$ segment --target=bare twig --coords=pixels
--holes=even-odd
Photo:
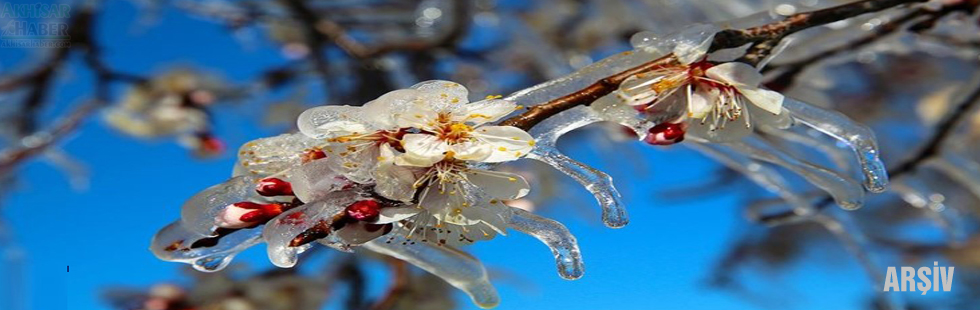
[[[373,305],[370,309],[373,310],[389,310],[394,309],[399,297],[408,289],[409,281],[409,271],[406,263],[402,260],[391,257],[385,257],[386,263],[390,266],[392,273],[391,283],[385,292]]]

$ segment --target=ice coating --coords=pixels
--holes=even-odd
[[[166,261],[181,262],[190,264],[197,270],[204,272],[215,272],[225,268],[238,253],[260,242],[261,229],[242,229],[234,231],[217,239],[201,236],[188,230],[181,225],[181,221],[176,221],[160,230],[152,239],[150,250],[158,258]]]
[[[335,216],[342,213],[345,207],[354,201],[357,195],[352,193],[332,193],[323,200],[315,201],[283,213],[268,222],[262,230],[262,237],[267,244],[267,253],[271,262],[278,267],[289,268],[295,265],[299,254],[308,249],[309,245],[294,247],[290,246],[291,241],[305,231],[321,223],[328,225],[332,224]]]
[[[545,145],[538,145],[528,157],[548,164],[574,179],[594,195],[601,207],[603,223],[609,228],[621,228],[628,224],[629,220],[625,207],[621,200],[621,196],[612,183],[612,178],[603,172],[572,159],[560,153],[556,148]]]
[[[823,226],[843,243],[845,247],[858,261],[865,270],[866,274],[870,276],[871,287],[872,291],[879,292],[879,296],[884,303],[885,309],[895,310],[906,309],[904,303],[899,294],[880,293],[886,278],[882,271],[886,270],[885,266],[894,266],[894,264],[887,264],[881,261],[881,257],[871,256],[871,245],[864,233],[856,223],[850,214],[838,209],[832,209],[827,212],[820,213],[813,219]]]
[[[573,130],[604,120],[589,107],[579,106],[559,113],[541,122],[532,128],[529,132],[535,139],[538,145],[543,145],[555,146],[559,137]]]
[[[319,159],[303,164],[289,172],[289,180],[292,184],[292,188],[296,197],[302,201],[306,202],[317,201],[332,192],[340,189],[350,183],[333,170],[326,159]]]
[[[639,50],[634,50],[621,53],[604,59],[563,77],[551,80],[516,92],[503,99],[527,106],[531,106],[543,103],[579,90],[604,78],[663,56]]]
[[[391,256],[405,261],[431,273],[443,279],[448,283],[468,294],[474,303],[481,308],[492,308],[498,305],[500,300],[496,290],[489,281],[487,273],[481,262],[466,253],[450,247],[433,245],[425,242],[411,243],[397,234],[393,239],[385,238],[380,238],[364,244],[364,247],[372,251]]]
[[[238,161],[234,170],[234,176],[247,174],[259,177],[265,177],[279,173],[294,166],[299,165],[302,161],[302,157],[306,151],[318,145],[321,141],[309,138],[299,133],[283,134],[278,136],[253,140],[243,145],[239,150]]]
[[[368,128],[363,122],[364,117],[361,113],[360,107],[346,106],[320,106],[305,110],[297,119],[297,127],[302,134],[314,139],[323,139],[331,137],[338,134],[364,133],[374,128]],[[339,133],[331,130],[335,128],[343,128],[351,131],[349,132]]]
[[[203,236],[212,235],[215,225],[215,217],[228,205],[246,200],[250,197],[256,196],[254,187],[258,179],[252,175],[240,175],[232,178],[222,183],[210,187],[194,195],[181,206],[181,222],[187,231]]]
[[[783,104],[784,108],[789,111],[796,120],[835,138],[849,145],[856,155],[864,178],[864,187],[869,191],[876,193],[882,192],[887,188],[888,178],[885,166],[879,157],[879,151],[874,134],[869,128],[856,122],[836,111],[821,108],[786,97]]]
[[[940,226],[946,234],[950,243],[955,245],[964,243],[969,236],[960,217],[958,210],[948,207],[943,203],[944,197],[940,194],[929,187],[926,183],[919,179],[911,177],[904,177],[893,182],[892,188],[905,202],[914,207],[923,209],[926,215]]]
[[[558,271],[561,277],[568,280],[574,280],[582,277],[584,273],[584,265],[576,239],[565,226],[554,220],[542,217],[521,209],[511,208],[512,215],[508,224],[514,229],[532,236],[544,243],[550,248],[555,258]]]
[[[927,164],[935,168],[952,179],[956,181],[970,191],[975,197],[980,198],[980,164],[954,152],[948,151],[942,153],[940,157],[928,161]]]
[[[685,144],[720,162],[730,168],[744,175],[751,181],[782,198],[793,208],[794,213],[798,215],[795,219],[812,214],[813,208],[806,200],[795,193],[787,184],[789,184],[777,171],[761,162],[754,160],[746,155],[734,152],[729,148],[722,145],[707,143],[703,144],[699,143],[690,143]],[[761,212],[750,208],[749,218],[757,219],[761,217]]]
[[[798,143],[813,148],[822,152],[841,170],[848,171],[853,167],[850,160],[850,150],[842,147],[838,145],[836,140],[822,139],[810,135],[806,133],[801,133],[794,130],[782,130],[770,128],[766,126],[757,127],[767,134],[775,136],[787,141]],[[808,126],[806,130],[812,130]]]
[[[864,192],[857,183],[832,171],[823,168],[789,154],[775,147],[763,140],[752,137],[748,137],[742,142],[726,144],[737,150],[750,155],[754,158],[782,166],[801,176],[814,185],[830,194],[838,205],[846,209],[856,209],[863,205],[864,197]]]

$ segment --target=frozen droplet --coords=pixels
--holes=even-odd
[[[879,157],[879,151],[874,134],[869,128],[854,121],[836,111],[825,109],[811,105],[786,97],[783,106],[787,110],[791,112],[793,117],[800,122],[835,138],[847,144],[856,154],[864,179],[864,187],[869,191],[876,193],[882,192],[887,188],[888,178],[885,166]]]
[[[363,247],[372,251],[397,258],[405,261],[431,273],[443,279],[448,283],[465,292],[478,307],[485,308],[492,308],[498,305],[500,300],[496,290],[489,281],[486,271],[482,263],[470,255],[451,247],[434,245],[424,242],[409,242],[398,234],[390,238],[382,238],[366,243]]]
[[[510,227],[514,229],[535,237],[545,244],[551,249],[556,261],[557,268],[559,273],[562,278],[570,280],[574,280],[583,276],[584,272],[584,265],[576,239],[568,230],[565,226],[556,221],[539,216],[527,211],[515,208],[511,208],[512,215],[509,223]]]
[[[750,137],[741,142],[728,144],[735,149],[750,155],[754,158],[781,166],[799,175],[815,186],[822,189],[832,196],[838,205],[846,209],[858,209],[864,202],[864,192],[857,183],[834,172],[791,155],[781,150],[761,139]]]
[[[545,145],[538,145],[528,157],[548,164],[571,177],[593,194],[602,208],[602,218],[605,225],[611,228],[622,228],[629,222],[625,207],[621,200],[621,196],[614,186],[612,178],[603,172],[576,161],[562,154],[553,147]]]
[[[256,196],[255,189],[257,178],[251,175],[241,175],[230,179],[222,183],[210,187],[193,196],[182,205],[181,212],[181,221],[184,227],[189,231],[202,235],[211,235],[215,227],[215,217],[227,206],[231,204],[248,200],[251,197]]]

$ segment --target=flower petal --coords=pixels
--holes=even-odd
[[[412,89],[399,89],[387,93],[374,100],[364,104],[361,108],[361,114],[365,120],[373,124],[376,128],[383,129],[391,129],[397,127],[395,112],[410,104],[413,100],[419,96],[419,91]]]
[[[736,86],[744,86],[757,87],[761,83],[763,76],[758,70],[750,65],[740,62],[728,62],[711,67],[705,71],[705,75],[710,78]]]
[[[451,145],[449,146],[451,151],[453,152],[453,158],[461,160],[474,161],[483,161],[493,153],[492,148],[493,146],[478,140],[476,141],[468,141]]]
[[[309,109],[305,111],[298,117],[297,125],[301,133],[315,139],[322,139],[367,132],[371,129],[365,123],[359,107],[345,106],[322,106]]]
[[[401,155],[396,158],[396,164],[402,166],[428,167],[444,159],[450,146],[444,141],[433,135],[427,134],[406,134],[402,140],[402,144],[405,149],[406,153]]]
[[[395,153],[389,145],[382,145],[379,159],[381,159],[373,173],[376,184],[375,189],[377,193],[386,198],[405,202],[409,202],[413,199],[416,189],[413,184],[416,182],[416,176],[412,168],[399,166],[395,165],[394,161],[396,157]]]
[[[490,196],[494,198],[508,200],[516,199],[526,196],[530,189],[529,183],[522,176],[515,174],[503,172],[475,169],[471,169],[465,173],[467,180],[474,185],[482,190]]]
[[[523,130],[512,126],[482,126],[477,128],[471,134],[477,139],[492,146],[490,156],[480,161],[489,163],[511,161],[523,157],[531,151],[536,143],[532,136]]]
[[[387,207],[381,208],[379,219],[375,223],[379,224],[383,224],[396,222],[410,218],[418,214],[424,210],[416,206],[399,206],[397,207]]]
[[[713,41],[714,35],[717,31],[714,25],[696,25],[683,30],[677,34],[676,41],[677,42],[672,52],[682,64],[690,64],[700,60],[705,57]]]
[[[468,102],[468,90],[462,85],[454,82],[441,80],[431,80],[429,81],[424,81],[412,86],[411,89],[416,89],[424,93],[433,95],[441,101],[452,104],[464,104]]]
[[[510,101],[499,99],[488,99],[472,103],[459,105],[456,105],[450,119],[457,122],[465,122],[477,125],[496,121],[516,111],[517,104]]]
[[[320,159],[302,165],[290,171],[288,178],[291,183],[291,186],[296,197],[300,200],[307,203],[314,201],[320,200],[324,197],[345,187],[350,184],[350,180],[348,180],[338,174],[330,167],[330,163],[325,159]]]
[[[346,224],[345,226],[334,233],[338,240],[347,245],[360,245],[380,237],[388,231],[380,226],[382,225],[375,225],[359,222]]]
[[[698,120],[703,118],[712,111],[718,99],[719,93],[717,90],[704,87],[699,87],[692,92],[690,86],[688,89],[688,117]]]
[[[742,87],[738,87],[738,91],[749,101],[756,106],[774,115],[779,115],[782,111],[782,104],[785,98],[781,93],[765,89],[745,86]]]
[[[379,156],[379,148],[371,141],[354,141],[347,143],[333,143],[329,144],[322,150],[326,152],[326,158],[320,159],[329,165],[329,168],[335,172],[357,183],[368,183],[374,180],[372,173],[375,169]]]

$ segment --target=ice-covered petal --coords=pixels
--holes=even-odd
[[[374,180],[372,174],[374,172],[380,153],[379,147],[372,141],[353,141],[345,143],[332,143],[323,148],[326,156],[322,161],[328,165],[331,170],[357,183],[368,183]]]
[[[391,147],[384,145],[380,151],[381,156],[379,157],[381,160],[373,174],[376,182],[375,189],[379,195],[389,199],[406,202],[410,202],[414,197],[416,190],[414,184],[416,181],[416,174],[413,168],[399,166],[395,165],[394,160],[396,156]]]
[[[157,258],[167,261],[181,262],[190,264],[197,270],[207,272],[215,272],[225,268],[238,253],[260,242],[261,229],[250,229],[228,230],[222,235],[210,237],[202,236],[183,227],[180,220],[161,229],[152,239],[150,250]]]
[[[885,166],[879,157],[879,151],[874,134],[869,128],[854,121],[838,112],[817,107],[786,97],[784,101],[784,106],[796,120],[848,144],[855,153],[860,164],[864,179],[864,186],[867,190],[877,193],[885,190],[888,182],[888,178]]]
[[[397,206],[393,207],[386,207],[381,209],[379,219],[375,222],[380,224],[391,223],[399,221],[413,217],[422,212],[422,208],[415,206]]]
[[[740,62],[727,62],[711,67],[705,71],[705,75],[712,79],[720,81],[733,86],[739,87],[756,88],[761,82],[763,78],[762,74],[755,68],[750,65]]]
[[[451,121],[470,123],[476,125],[481,125],[490,122],[494,122],[514,112],[517,106],[515,103],[505,100],[499,99],[489,99],[480,101],[456,106],[450,118]]]
[[[230,179],[222,183],[210,187],[196,194],[186,201],[181,208],[181,221],[186,230],[201,235],[211,235],[216,224],[214,219],[229,205],[247,200],[251,197],[256,196],[255,187],[258,178],[251,175],[242,175]]]
[[[542,217],[521,209],[511,208],[510,227],[536,238],[547,245],[551,249],[556,261],[557,268],[561,277],[565,279],[572,280],[580,278],[584,273],[584,265],[576,239],[565,226],[556,221]]]
[[[300,114],[297,120],[297,125],[301,133],[315,139],[323,139],[354,134],[362,134],[374,129],[367,126],[364,117],[361,113],[360,107],[346,106],[321,106],[309,109]]]
[[[520,158],[528,154],[536,144],[536,141],[525,131],[513,126],[482,126],[475,129],[472,134],[476,139],[490,145],[492,153],[481,161],[492,163],[510,161]]]
[[[301,164],[305,155],[315,147],[323,143],[323,141],[310,138],[300,133],[284,134],[278,136],[253,140],[243,145],[240,149],[234,175],[250,174],[259,177],[264,177],[276,174]]]
[[[294,169],[289,173],[289,179],[294,193],[297,198],[304,202],[310,202],[320,200],[324,197],[349,185],[350,181],[336,173],[330,166],[329,162],[324,159],[309,162]]]
[[[511,173],[477,169],[471,169],[465,172],[466,179],[471,183],[491,197],[499,199],[509,200],[516,199],[523,197],[530,191],[530,187],[526,179],[519,175]]]
[[[492,155],[493,151],[492,150],[493,146],[482,141],[466,141],[450,145],[449,146],[449,151],[451,151],[452,157],[459,160],[483,162]]]
[[[397,237],[393,239],[383,238],[374,240],[365,244],[364,247],[372,251],[391,256],[405,261],[444,279],[447,283],[466,292],[477,306],[484,308],[491,308],[499,304],[499,297],[495,289],[490,283],[486,271],[481,263],[471,256],[453,248],[421,242],[420,243],[408,242],[403,238]]]
[[[464,104],[469,102],[468,97],[468,90],[462,85],[454,82],[441,80],[427,80],[414,85],[411,88],[419,90],[421,92],[434,95],[449,103],[456,104]]]
[[[406,152],[396,158],[396,164],[402,166],[428,167],[444,159],[450,146],[444,141],[433,135],[425,134],[406,134],[402,140],[402,144]]]
[[[408,104],[418,97],[419,93],[416,89],[399,89],[387,93],[363,105],[360,112],[364,120],[378,129],[392,129],[397,127],[396,121],[394,115],[399,108]]]
[[[778,92],[754,87],[741,86],[737,88],[739,92],[754,105],[769,113],[776,115],[782,113],[782,104],[784,100],[784,96]]]
[[[396,107],[392,115],[398,127],[411,127],[423,129],[430,129],[435,125],[435,121],[439,118],[439,110],[432,104],[423,100],[422,98],[417,98],[401,106]]]
[[[693,89],[689,85],[686,89],[688,98],[688,117],[695,119],[694,122],[700,122],[700,120],[706,117],[714,108],[720,94],[715,88],[699,87],[697,89]]]
[[[529,158],[544,162],[571,177],[593,194],[602,208],[602,217],[605,225],[612,228],[622,228],[629,222],[625,207],[621,200],[621,196],[614,186],[611,177],[601,171],[574,160],[562,154],[552,146],[538,145],[531,154]]]
[[[717,26],[706,24],[697,24],[685,28],[671,38],[674,43],[673,54],[683,64],[689,64],[702,59],[706,56],[714,37],[718,30]]]

